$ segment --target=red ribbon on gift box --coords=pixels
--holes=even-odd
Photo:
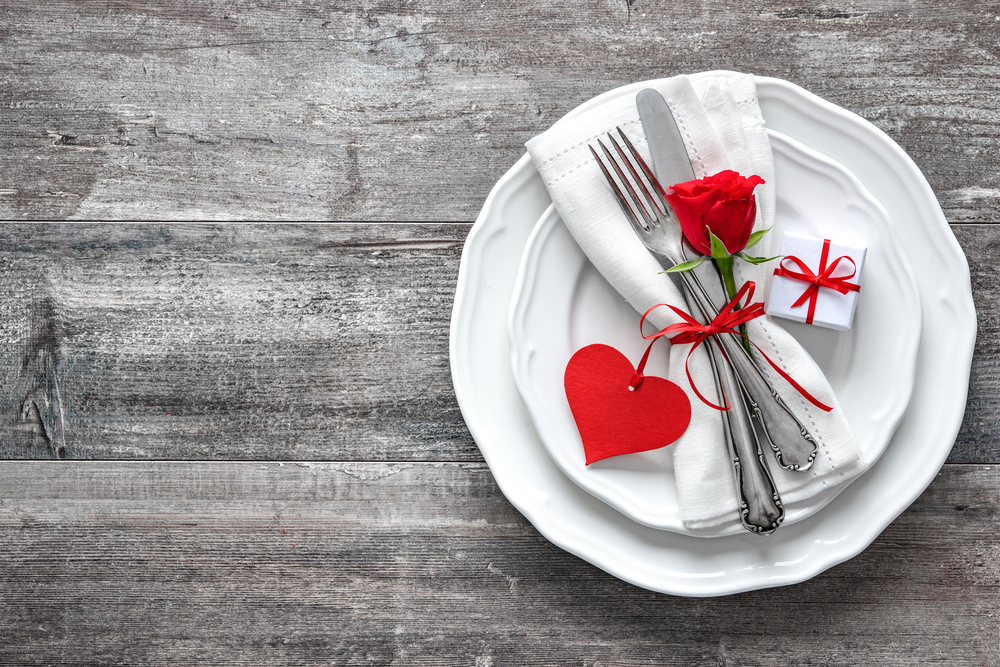
[[[739,326],[765,314],[763,302],[750,303],[754,295],[755,283],[749,280],[741,288],[734,297],[709,324],[701,324],[689,314],[673,305],[665,304],[658,304],[648,309],[643,315],[640,321],[640,333],[647,314],[659,307],[666,305],[682,318],[683,322],[671,325],[654,334],[642,336],[651,341],[644,354],[630,384],[635,387],[642,382],[644,368],[652,346],[660,337],[667,336],[671,344],[684,344],[693,343],[685,360],[685,369],[691,388],[702,402],[717,410],[728,410],[730,405],[718,406],[706,399],[697,388],[690,373],[688,364],[691,355],[698,346],[708,338],[720,334],[733,334],[741,337],[750,342],[773,369],[805,398],[821,410],[829,413],[833,408],[824,404],[814,397],[778,366],[751,340],[739,331]],[[739,304],[745,295],[747,302],[742,308]],[[725,353],[721,345],[715,341],[724,357]]]
[[[833,289],[845,295],[850,291],[858,292],[861,287],[857,284],[847,282],[856,275],[857,268],[853,259],[848,256],[842,256],[835,259],[831,264],[827,265],[831,240],[824,239],[818,273],[813,273],[809,266],[796,256],[792,255],[784,257],[774,271],[774,275],[781,276],[808,283],[809,285],[797,301],[793,303],[792,308],[799,307],[809,300],[806,324],[812,324],[818,298],[819,287]],[[853,267],[851,275],[832,277],[842,259],[849,261]],[[796,271],[789,269],[784,266],[785,261],[791,261],[798,266],[801,271]]]

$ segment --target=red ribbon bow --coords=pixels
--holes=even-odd
[[[764,302],[749,303],[754,296],[755,284],[749,280],[741,288],[736,295],[709,324],[702,324],[681,309],[669,304],[657,304],[647,310],[640,319],[640,332],[647,315],[658,307],[666,305],[685,321],[671,325],[654,334],[642,336],[645,340],[651,340],[629,385],[636,388],[642,381],[644,368],[652,346],[659,337],[668,336],[671,344],[684,344],[693,343],[685,360],[685,369],[691,388],[703,403],[717,410],[730,410],[730,405],[721,406],[715,405],[703,396],[696,386],[690,373],[689,366],[690,357],[698,346],[711,336],[722,334],[732,334],[743,337],[753,345],[774,370],[804,397],[814,405],[825,412],[831,411],[832,407],[823,404],[802,387],[789,375],[781,369],[752,341],[739,331],[739,326],[764,314]],[[741,308],[739,304],[745,295],[748,304]],[[720,343],[716,340],[716,344],[725,355]]]
[[[850,291],[860,291],[859,285],[847,282],[856,275],[857,267],[852,258],[848,256],[840,256],[827,267],[830,243],[830,239],[825,239],[823,244],[818,273],[814,274],[808,266],[797,257],[792,255],[784,257],[774,271],[774,275],[781,276],[809,283],[806,289],[792,307],[797,308],[809,300],[809,306],[806,320],[806,324],[812,324],[818,298],[818,292],[820,287],[832,289],[846,295]],[[841,261],[846,259],[854,267],[850,275],[834,277],[832,276]],[[787,259],[793,262],[802,270],[799,272],[785,268],[784,263]]]

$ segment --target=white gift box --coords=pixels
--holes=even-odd
[[[770,293],[764,311],[770,315],[842,331],[850,329],[856,309],[859,292],[852,289],[845,294],[831,287],[820,285],[813,295],[798,307],[792,307],[814,283],[806,280],[779,275],[781,269],[808,277],[822,274],[841,257],[850,258],[855,263],[842,258],[828,277],[832,279],[849,277],[843,283],[860,286],[863,266],[868,249],[839,244],[827,239],[784,233],[780,249],[781,261],[773,277]],[[795,257],[809,269],[804,269],[790,257]],[[810,308],[813,310],[811,323],[809,319]],[[827,245],[825,259],[823,245]]]

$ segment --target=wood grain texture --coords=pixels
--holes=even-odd
[[[49,0],[44,3],[0,2],[0,212],[0,218],[364,220],[472,221],[493,182],[524,152],[522,144],[581,102],[624,83],[680,73],[725,68],[785,78],[867,118],[898,141],[924,171],[952,222],[996,222],[1000,217],[1000,115],[995,102],[1000,91],[999,3],[974,0],[885,0],[828,4],[763,1],[735,4],[714,0],[555,0],[551,2],[382,0],[347,4],[326,0],[260,3]]]
[[[967,407],[962,427],[948,461],[954,463],[968,463],[981,462],[1000,463],[1000,275],[998,271],[1000,267],[1000,237],[994,225],[953,225],[952,228],[969,261],[978,326],[976,346],[972,364]]]
[[[997,253],[1000,217],[1000,2],[909,0],[726,3],[720,0],[384,1],[291,0],[287,2],[111,0],[0,2],[0,219],[155,220],[151,225],[26,224],[0,226],[0,458],[141,459],[133,461],[0,461],[0,664],[7,665],[518,665],[783,665],[1000,665],[1000,393]],[[859,556],[800,585],[716,599],[680,599],[634,588],[551,545],[503,498],[460,417],[448,368],[448,328],[462,243],[491,186],[523,152],[523,143],[585,99],[632,81],[720,67],[786,78],[870,120],[901,144],[926,174],[969,258],[980,326],[966,418],[949,461],[927,492]],[[163,220],[356,221],[358,225],[171,225]]]
[[[773,665],[1000,665],[1000,554],[995,535],[1000,516],[1000,467],[948,465],[926,493],[859,556],[799,585],[715,599],[684,599],[652,593],[624,583],[550,544],[505,501],[484,464],[365,464],[4,462],[0,467],[0,532],[5,546],[0,552],[0,664],[439,665],[652,664]]]
[[[459,259],[468,226],[348,225],[33,225],[0,226],[0,398],[4,423],[0,452],[3,457],[399,460],[482,460],[454,400],[448,355],[448,333]]]

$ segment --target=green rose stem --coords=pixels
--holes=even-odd
[[[737,291],[734,274],[734,261],[732,255],[727,257],[715,260],[715,261],[723,277],[724,283],[730,300],[735,298]],[[735,309],[739,309],[738,304]]]
[[[734,273],[734,256],[730,254],[724,243],[708,229],[711,245],[712,257],[722,276],[727,293],[730,300],[735,299],[737,292]],[[742,343],[746,350],[750,352],[750,344],[747,334],[746,326],[741,324],[739,328],[742,335]],[[739,304],[734,304],[734,310],[740,310]]]

